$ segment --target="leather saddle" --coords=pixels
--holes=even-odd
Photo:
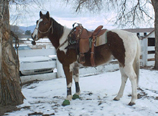
[[[75,29],[73,29],[72,33],[71,31],[69,35],[74,39],[74,37],[77,42],[75,42],[79,44],[77,44],[79,51],[79,62],[82,64],[86,63],[85,62],[85,58],[84,53],[87,53],[91,48],[91,56],[90,61],[91,59],[91,65],[94,66],[95,66],[94,50],[97,37],[98,37],[105,33],[106,31],[106,29],[101,29],[104,27],[101,25],[99,26],[93,31],[92,32],[87,30],[88,29],[83,28],[82,25],[78,25],[80,26],[76,26]],[[71,48],[72,46],[71,47],[69,46],[66,48]]]

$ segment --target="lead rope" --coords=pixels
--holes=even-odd
[[[18,59],[17,63],[18,69],[19,70],[19,54],[18,50],[19,46],[19,40],[18,36],[13,33],[15,32],[10,31],[11,35],[15,38],[15,47],[17,51],[17,55]],[[22,87],[22,82],[19,74],[19,79],[21,87]],[[20,73],[21,72],[19,72],[19,73]]]
[[[152,34],[155,30],[154,28],[149,34],[143,37],[139,36],[141,37],[137,37],[141,40],[145,39]]]

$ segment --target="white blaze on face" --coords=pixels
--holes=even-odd
[[[44,19],[39,19],[37,25],[36,23],[36,28],[35,28],[33,33],[32,36],[33,37],[35,41],[39,39],[38,36],[38,30],[40,22],[44,21],[42,20]]]

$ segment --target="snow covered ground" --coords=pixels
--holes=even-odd
[[[105,72],[97,75],[82,77],[80,78],[81,96],[80,94],[81,99],[76,100],[72,100],[70,105],[65,107],[61,105],[64,100],[66,96],[66,83],[65,78],[60,78],[47,81],[42,81],[29,85],[23,86],[22,91],[25,97],[24,104],[20,105],[21,110],[8,113],[7,112],[8,116],[28,116],[29,113],[32,116],[43,116],[47,114],[47,116],[55,115],[56,116],[158,116],[158,71],[141,69],[140,72],[140,80],[139,84],[141,89],[138,92],[141,98],[136,101],[136,105],[132,106],[126,105],[130,102],[131,86],[129,79],[124,92],[124,95],[120,101],[113,101],[113,99],[116,95],[119,89],[121,82],[120,73],[119,71],[109,72]],[[74,94],[75,89],[74,84],[72,89]]]

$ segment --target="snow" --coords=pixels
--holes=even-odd
[[[72,100],[70,105],[64,107],[61,105],[64,100],[66,96],[66,82],[65,78],[60,78],[47,81],[42,81],[28,85],[23,86],[22,91],[26,99],[25,99],[23,104],[18,106],[22,110],[9,113],[7,112],[8,116],[26,116],[29,114],[36,112],[50,115],[61,116],[157,116],[158,114],[158,71],[142,69],[140,71],[140,76],[139,85],[141,89],[137,91],[140,94],[141,98],[136,101],[136,105],[132,106],[127,106],[130,101],[131,87],[130,81],[128,80],[126,85],[123,97],[118,101],[113,101],[113,98],[117,95],[121,82],[120,74],[119,70],[111,72],[107,71],[97,75],[87,76],[86,77],[80,76],[80,82],[81,92],[80,99]],[[72,92],[73,94],[75,91],[75,87],[73,83]],[[37,116],[42,116],[41,114]],[[37,115],[32,115],[35,116]]]

